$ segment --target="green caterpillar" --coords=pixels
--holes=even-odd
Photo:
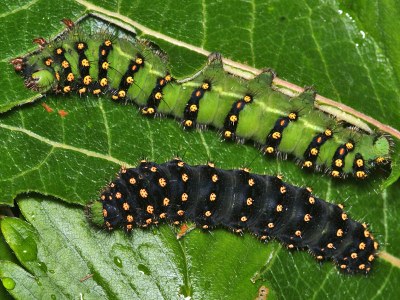
[[[92,95],[110,94],[113,101],[120,102],[134,101],[140,108],[143,115],[152,116],[159,114],[172,116],[181,120],[184,129],[191,129],[204,125],[209,125],[221,131],[225,140],[240,141],[251,140],[260,146],[261,152],[268,156],[293,156],[302,168],[307,169],[323,170],[335,178],[344,178],[351,175],[358,179],[364,179],[378,165],[387,163],[390,159],[391,143],[388,137],[380,133],[369,133],[339,121],[314,107],[314,93],[309,90],[298,96],[293,98],[274,90],[271,85],[275,75],[270,71],[265,71],[250,81],[230,74],[224,71],[220,54],[211,54],[206,66],[190,78],[179,80],[174,79],[168,70],[165,57],[146,41],[115,38],[102,32],[86,34],[70,20],[63,20],[67,27],[67,31],[51,42],[47,42],[41,38],[34,40],[41,46],[38,51],[12,60],[15,70],[22,73],[27,87],[42,93]]]

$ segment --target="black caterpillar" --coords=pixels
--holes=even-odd
[[[185,130],[194,128],[198,125],[210,125],[220,130],[225,140],[254,140],[265,155],[272,156],[289,154],[295,157],[302,168],[324,170],[334,178],[343,178],[350,174],[359,179],[365,179],[373,168],[388,161],[390,157],[390,140],[381,133],[368,133],[354,127],[350,127],[314,107],[314,93],[306,92],[296,98],[291,98],[271,88],[272,81],[275,76],[273,72],[264,72],[252,80],[245,80],[225,72],[219,55],[210,56],[208,65],[192,77],[180,81],[173,78],[167,69],[165,57],[156,51],[147,41],[118,39],[101,32],[88,35],[80,30],[71,20],[63,20],[69,30],[49,43],[42,38],[34,39],[40,46],[40,50],[12,60],[15,70],[22,73],[27,87],[42,93],[91,95],[110,94],[114,101],[123,103],[132,100],[140,107],[143,115],[152,116],[159,114],[171,115],[180,119]]]
[[[232,170],[217,169],[211,162],[206,165],[190,166],[178,158],[161,165],[143,160],[137,168],[122,168],[115,180],[110,183],[97,201],[90,205],[90,215],[93,222],[110,230],[121,227],[128,233],[135,227],[145,228],[161,222],[168,222],[177,225],[190,220],[204,230],[210,230],[220,226],[240,234],[247,230],[262,241],[266,241],[271,238],[279,240],[290,249],[306,249],[320,261],[331,259],[346,273],[368,273],[377,254],[378,244],[368,230],[367,225],[351,220],[343,210],[343,206],[331,204],[314,196],[310,188],[300,188],[283,182],[280,176],[272,176],[252,174],[248,169]]]

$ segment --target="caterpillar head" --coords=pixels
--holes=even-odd
[[[43,38],[39,38],[34,41],[40,45],[39,50],[38,50],[24,57],[18,57],[10,61],[16,72],[21,74],[25,79],[25,86],[35,91],[42,92],[48,91],[52,88],[56,87],[60,77],[59,73],[53,68],[53,56],[51,52],[52,45],[48,44]]]
[[[375,161],[375,163],[379,164],[383,164],[388,162],[389,160],[389,156],[392,148],[391,141],[389,137],[384,135],[380,135],[382,136],[377,137],[374,143],[374,151],[376,156]]]
[[[87,214],[88,217],[95,226],[101,227],[105,226],[104,225],[103,205],[101,201],[94,201],[88,205],[86,210]]]

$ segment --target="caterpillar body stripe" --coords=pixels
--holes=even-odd
[[[190,78],[178,81],[172,77],[167,67],[166,59],[147,42],[139,40],[133,41],[108,37],[102,32],[85,35],[71,20],[64,20],[68,27],[66,32],[51,42],[47,42],[40,38],[35,40],[41,45],[39,50],[24,57],[12,60],[15,70],[22,73],[27,87],[43,93],[92,95],[108,94],[116,102],[132,101],[138,105],[143,115],[152,116],[157,114],[170,115],[180,119],[185,129],[192,129],[199,125],[209,125],[220,130],[225,140],[254,140],[264,155],[271,156],[290,154],[295,157],[301,167],[305,169],[324,170],[334,178],[344,178],[349,175],[362,180],[378,165],[386,163],[390,160],[391,143],[388,137],[379,133],[368,133],[356,128],[348,126],[315,108],[313,91],[307,91],[297,97],[292,98],[272,89],[270,85],[275,75],[268,70],[251,80],[245,80],[227,73],[223,68],[220,55],[214,54],[210,56],[207,66]]]
[[[221,226],[237,233],[250,232],[262,241],[277,239],[290,249],[308,249],[318,261],[331,260],[345,273],[368,273],[377,253],[378,245],[366,225],[353,220],[343,211],[343,206],[329,203],[313,195],[310,188],[301,188],[283,182],[281,177],[253,174],[246,169],[232,170],[217,169],[211,162],[206,165],[190,166],[177,157],[170,162],[159,164],[142,160],[137,168],[122,168],[116,179],[109,184],[102,193],[99,200],[89,205],[90,217],[94,224],[101,226],[110,230],[121,228],[130,233],[135,227],[146,228],[164,221],[177,225],[187,221],[192,221],[200,228],[207,231]]]

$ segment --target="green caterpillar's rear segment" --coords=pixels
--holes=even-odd
[[[37,51],[22,58],[17,58],[12,61],[16,70],[24,75],[26,86],[41,93],[71,94],[88,95],[110,94],[112,99],[116,102],[134,101],[141,109],[142,115],[153,116],[158,113],[180,118],[185,129],[196,128],[196,125],[210,125],[220,130],[225,140],[253,140],[260,146],[262,153],[268,156],[287,154],[294,156],[302,168],[324,170],[333,177],[343,178],[350,174],[359,179],[366,178],[373,168],[390,160],[390,141],[386,136],[375,133],[368,133],[353,126],[349,127],[314,107],[314,92],[307,91],[297,97],[292,98],[270,88],[275,75],[267,70],[250,81],[232,75],[224,71],[220,55],[212,53],[206,66],[192,77],[178,81],[174,80],[168,71],[164,57],[147,42],[134,39],[114,38],[104,33],[95,33],[86,38],[69,20],[64,20],[69,30],[56,40],[48,43],[39,37],[41,48]]]

